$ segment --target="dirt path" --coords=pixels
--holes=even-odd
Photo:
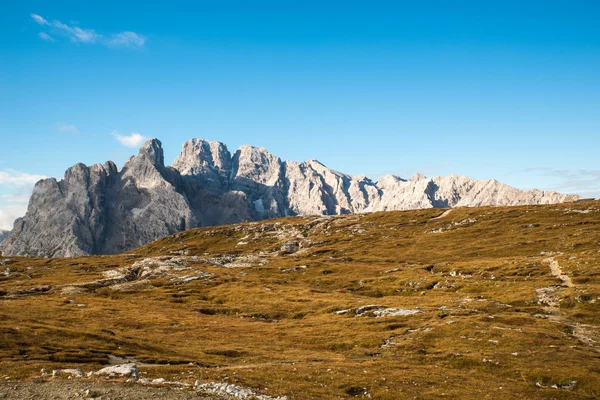
[[[560,298],[559,293],[569,288],[573,288],[574,285],[570,277],[564,273],[558,262],[552,257],[547,257],[542,262],[549,264],[551,275],[561,280],[561,286],[552,286],[536,289],[539,303],[544,305],[543,309],[548,315],[548,319],[554,322],[564,324],[570,328],[572,336],[579,340],[583,344],[593,347],[596,351],[600,352],[600,350],[595,346],[596,340],[593,339],[594,333],[598,328],[590,325],[581,324],[570,320],[560,313]]]
[[[538,302],[544,306],[543,308],[546,313],[556,320],[560,319],[562,322],[562,317],[559,317],[560,313],[560,302],[561,296],[558,294],[566,289],[574,287],[571,278],[565,274],[557,261],[553,257],[549,257],[542,260],[545,263],[549,264],[551,275],[557,278],[561,281],[561,285],[556,285],[535,289],[538,297]]]
[[[449,209],[445,211],[440,215],[436,217],[431,218],[430,221],[440,219],[445,217],[450,214],[453,210],[454,209]]]
[[[543,260],[544,263],[549,263],[551,274],[556,277],[562,281],[563,285],[570,288],[574,286],[570,277],[563,272],[558,262],[552,256]]]

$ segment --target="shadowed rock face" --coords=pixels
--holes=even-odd
[[[328,215],[375,211],[496,205],[548,204],[574,200],[579,197],[537,190],[521,191],[493,180],[477,181],[463,176],[451,175],[429,179],[419,173],[407,181],[389,174],[376,183],[365,177],[354,177],[329,169],[316,160],[301,162],[286,162],[264,149],[244,145],[232,155],[223,143],[194,139],[187,142],[172,166],[165,166],[163,150],[159,140],[151,139],[142,146],[138,155],[130,158],[119,172],[113,161],[89,167],[79,163],[67,170],[62,181],[52,178],[39,181],[34,188],[26,216],[15,221],[14,228],[0,245],[3,255],[23,255],[43,257],[67,257],[94,254],[110,254],[124,252],[169,234],[195,227],[234,223],[293,215]]]
[[[138,155],[129,159],[120,172],[113,162],[88,167],[80,163],[68,169],[63,180],[57,181],[53,178],[42,180],[37,183],[31,198],[26,216],[17,220],[12,231],[2,245],[3,254],[49,257],[67,257],[92,254],[104,254],[119,253],[139,246],[160,237],[198,225],[184,195],[179,191],[183,185],[179,172],[171,167],[165,167],[162,147],[159,140],[151,140],[142,146]]]

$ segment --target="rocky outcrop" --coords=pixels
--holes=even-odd
[[[426,208],[444,208],[490,206],[510,206],[534,204],[550,204],[576,200],[580,196],[571,196],[555,192],[535,190],[524,191],[509,186],[492,179],[488,180],[474,180],[465,176],[449,175],[429,179],[419,174],[407,181],[392,175],[387,175],[381,178],[377,185],[381,192],[381,197],[375,197],[365,211],[404,210]]]
[[[36,184],[26,215],[15,222],[13,229],[0,247],[4,255],[23,255],[45,257],[67,257],[94,254],[108,254],[124,252],[166,235],[190,228],[297,215],[329,215],[373,211],[506,205],[545,204],[574,200],[579,197],[537,190],[522,191],[492,180],[479,181],[462,176],[452,175],[428,179],[420,173],[407,180],[388,174],[375,183],[366,177],[355,177],[332,170],[315,160],[300,162],[283,161],[263,148],[244,145],[232,155],[223,143],[194,139],[187,142],[172,166],[166,166],[160,140],[152,139],[143,145],[138,155],[130,158],[120,171],[113,162],[91,166],[77,164],[67,170],[63,180],[45,179]]]
[[[105,205],[107,188],[113,185],[118,173],[115,165],[109,162],[103,165],[86,166],[82,164],[77,164],[66,171],[64,179],[59,181],[53,178],[42,180],[35,185],[26,216],[15,221],[13,229],[2,244],[3,254],[39,256],[71,256],[96,253],[102,250],[100,243],[104,240],[106,231]]]
[[[164,166],[164,157],[160,141],[154,139],[143,145],[137,157],[131,157],[120,171],[113,162],[88,167],[82,164],[77,164],[67,170],[63,179],[59,181],[53,178],[42,180],[36,184],[25,216],[16,220],[13,229],[2,245],[2,253],[8,255],[24,255],[40,257],[69,257],[92,254],[120,253],[139,246],[160,237],[198,225],[184,195],[180,190],[183,185],[179,172],[173,168]]]

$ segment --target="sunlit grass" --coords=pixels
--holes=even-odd
[[[600,339],[600,202],[497,208],[454,209],[447,217],[432,220],[441,210],[394,212],[323,218],[296,218],[186,231],[149,244],[126,255],[64,259],[13,259],[0,268],[10,268],[8,275],[0,275],[0,374],[26,380],[40,374],[38,369],[68,368],[98,369],[112,355],[137,358],[143,375],[192,382],[197,379],[230,382],[271,394],[285,394],[296,399],[361,397],[367,393],[374,398],[548,398],[575,399],[600,397],[600,346],[583,344],[572,332],[576,324],[583,324],[592,338]],[[225,268],[201,262],[189,261],[194,268],[217,276],[180,285],[161,277],[123,291],[107,287],[67,292],[62,286],[103,279],[106,271],[128,266],[145,257],[182,254],[207,258],[229,255],[261,255],[268,263],[250,262],[250,267]],[[552,253],[576,286],[559,290],[561,320],[553,320],[537,301],[535,289],[561,285],[550,273],[545,253]],[[378,318],[334,312],[370,304],[423,311],[414,315]],[[302,249],[296,254],[278,254],[282,241],[301,241]],[[571,210],[592,210],[584,214]]]

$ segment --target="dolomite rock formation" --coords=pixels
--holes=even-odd
[[[172,166],[166,166],[160,140],[151,139],[142,146],[138,155],[130,158],[120,171],[113,162],[91,166],[77,164],[67,170],[62,181],[52,178],[39,181],[36,185],[25,216],[15,221],[14,228],[0,245],[4,256],[68,257],[93,254],[110,254],[124,252],[164,236],[190,228],[297,215],[331,215],[374,211],[504,205],[545,204],[575,200],[579,197],[538,190],[522,191],[492,180],[480,181],[457,175],[429,178],[419,174],[407,180],[391,175],[384,176],[376,183],[365,177],[355,177],[332,170],[315,160],[300,162],[283,161],[263,148],[244,145],[232,155],[223,143],[196,139],[187,142]]]
[[[14,228],[2,244],[3,254],[22,255],[41,257],[68,257],[92,254],[119,253],[139,246],[160,237],[198,225],[184,195],[177,190],[183,186],[180,174],[176,169],[164,166],[163,151],[159,140],[151,140],[144,144],[137,157],[131,157],[119,172],[113,162],[88,167],[82,164],[77,164],[66,171],[64,179],[60,181],[51,178],[39,181],[35,187],[25,216],[15,221]]]
[[[0,230],[0,245],[4,239],[8,236],[9,232],[9,231],[4,230]]]

